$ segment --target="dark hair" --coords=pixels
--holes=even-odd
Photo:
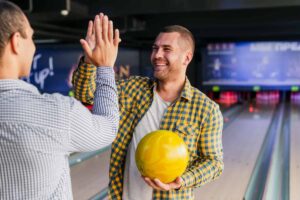
[[[16,32],[19,32],[23,38],[27,38],[24,26],[25,18],[25,16],[22,10],[16,5],[11,2],[2,0],[0,0],[0,58],[1,58],[5,47],[11,36],[13,34]]]
[[[170,25],[172,26],[167,26],[163,28],[161,32],[164,33],[178,32],[181,36],[183,38],[189,43],[192,49],[192,52],[194,52],[195,46],[195,40],[193,34],[186,28],[182,26],[178,25]]]

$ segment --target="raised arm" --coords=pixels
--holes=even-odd
[[[93,104],[94,102],[94,94],[96,87],[96,81],[95,83],[96,75],[96,66],[94,66],[85,51],[85,56],[80,59],[77,69],[75,70],[73,74],[72,81],[74,92],[75,98],[82,102],[86,104]],[[89,21],[85,40],[87,44],[90,49],[94,49],[96,45],[95,32],[94,25],[93,21]]]
[[[94,100],[94,92],[96,88],[95,77],[96,79],[96,67],[92,61],[88,53],[95,49],[96,43],[96,39],[95,35],[96,31],[95,23],[91,21],[89,21],[87,32],[85,40],[81,40],[83,47],[87,50],[83,51],[85,52],[85,56],[81,58],[77,68],[73,73],[72,82],[74,90],[75,98],[86,104],[93,104]],[[108,34],[106,39],[112,39],[113,35],[113,34]],[[119,37],[119,32],[117,32],[118,36],[118,42],[122,41]],[[94,53],[99,56],[96,50]],[[108,22],[112,25],[112,21]],[[111,32],[112,33],[112,29]]]
[[[74,97],[83,103],[92,105],[94,102],[94,94],[96,87],[96,80],[95,82],[96,76],[96,66],[84,62],[84,57],[82,57],[79,63],[77,68],[74,72],[72,77],[72,81],[74,92]]]
[[[96,16],[93,25],[94,30],[92,34],[94,34],[96,43],[94,48],[91,48],[88,44],[87,40],[82,39],[80,41],[87,57],[94,66],[96,66],[95,75],[95,85],[93,115],[77,101],[74,101],[71,111],[71,149],[75,151],[88,151],[98,149],[111,143],[115,137],[118,129],[119,115],[117,92],[113,67],[117,56],[118,46],[120,40],[118,31],[113,31],[113,25],[111,21],[109,21],[107,16],[101,14]]]

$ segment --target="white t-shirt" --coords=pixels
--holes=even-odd
[[[167,108],[171,103],[163,100],[154,89],[154,98],[152,104],[141,120],[136,127],[134,131],[132,139],[129,145],[127,154],[126,159],[124,174],[123,189],[123,193],[122,200],[152,200],[152,195],[153,189],[145,183],[145,182],[141,177],[141,175],[137,168],[135,160],[135,152],[138,144],[141,139],[146,135],[151,132],[159,129],[161,121]]]

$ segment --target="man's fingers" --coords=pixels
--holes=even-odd
[[[169,190],[170,189],[169,185],[162,183],[159,179],[155,178],[153,181],[157,187],[158,187],[164,190]]]
[[[85,53],[85,55],[89,57],[89,59],[92,55],[92,51],[89,46],[86,40],[82,39],[80,39],[80,42]]]
[[[118,29],[115,30],[114,39],[114,46],[118,46],[118,45],[121,41],[119,31]]]
[[[108,39],[108,17],[106,15],[103,17],[102,30],[102,36],[104,41],[107,41]]]
[[[86,33],[86,38],[91,37],[92,37],[93,33],[93,30],[94,26],[92,21],[90,20],[88,24],[87,35]]]
[[[181,177],[177,177],[175,180],[176,184],[182,185],[181,184],[182,180]]]
[[[113,27],[113,23],[110,19],[109,21],[108,26],[108,38],[110,42],[113,42],[113,32],[114,34]]]
[[[114,35],[114,30],[112,21],[110,21],[108,17],[102,13],[98,14],[100,15],[96,15],[94,21],[89,23],[87,34],[87,38],[81,41],[82,46],[85,52],[86,57],[90,59],[93,63],[98,65],[113,66],[116,59],[118,48],[118,44],[120,40],[119,32],[116,30],[116,38]]]
[[[97,15],[96,14],[94,22],[95,26],[95,28],[96,42],[99,46],[100,45],[102,38],[102,33],[101,20],[99,16]]]
[[[150,178],[146,177],[144,179],[147,184],[151,187],[155,189],[160,190],[160,188],[159,188],[154,184]]]
[[[152,187],[151,184],[148,179],[144,178],[144,180],[146,183],[147,184],[151,187]]]

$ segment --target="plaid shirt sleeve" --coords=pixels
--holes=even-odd
[[[205,122],[201,130],[200,137],[198,144],[199,149],[198,149],[200,156],[182,176],[183,181],[182,188],[194,187],[198,187],[213,180],[217,178],[222,174],[224,166],[223,161],[222,133],[223,125],[223,118],[218,105],[215,104],[214,103],[210,113],[206,118]]]
[[[85,63],[83,57],[82,57],[79,62],[78,66],[74,72],[72,77],[72,81],[74,92],[74,97],[80,101],[85,104],[92,105],[94,104],[94,93],[96,89],[96,77],[97,67],[91,64]],[[122,89],[121,88],[127,83],[123,80],[116,80],[117,89],[120,96],[117,98],[121,99],[122,97],[121,93]]]
[[[94,92],[96,88],[96,84],[95,80],[96,76],[96,66],[95,66],[91,64],[84,63],[83,58],[83,56],[80,60],[80,61],[76,70],[74,71],[72,79],[73,88],[74,90],[75,98],[82,102],[86,104],[93,104]]]

